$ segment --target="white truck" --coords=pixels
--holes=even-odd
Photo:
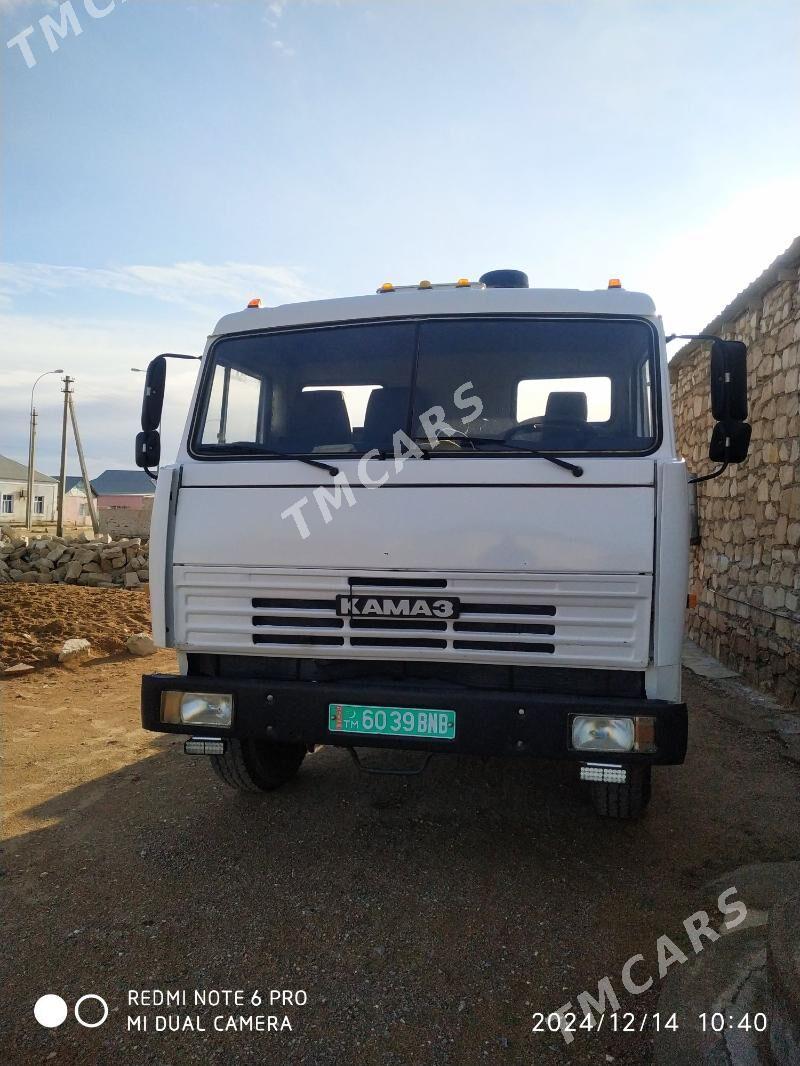
[[[396,773],[364,752],[369,748],[401,749],[410,756],[405,772],[418,772],[435,752],[570,760],[590,787],[600,815],[635,817],[649,802],[652,764],[680,764],[687,748],[687,710],[681,699],[681,648],[688,575],[688,496],[686,467],[676,451],[663,327],[649,296],[624,290],[615,279],[598,291],[534,289],[521,271],[503,270],[447,284],[383,285],[372,295],[262,308],[258,300],[220,321],[208,341],[177,459],[159,470],[149,548],[154,640],[177,651],[181,674],[143,677],[142,719],[145,729],[187,735],[186,753],[205,755],[228,786],[252,791],[273,789],[295,776],[306,754],[322,744],[346,747],[362,770]],[[746,458],[745,346],[711,338],[711,402],[717,420],[709,456],[724,466]],[[150,363],[135,458],[154,477],[160,461],[160,428],[167,355]]]

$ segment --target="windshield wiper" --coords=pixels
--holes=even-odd
[[[213,445],[214,450],[231,453],[263,455],[278,458],[296,460],[328,472],[333,476],[337,476],[340,472],[338,468],[330,464],[301,455],[297,455],[268,448],[252,442],[227,442],[223,444]]]
[[[475,445],[485,443],[523,452],[537,458],[542,458],[564,469],[571,471],[574,477],[583,477],[584,469],[578,465],[525,445],[513,444],[501,438],[481,437],[469,437],[468,440]]]

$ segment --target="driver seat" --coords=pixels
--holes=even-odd
[[[587,421],[588,404],[586,392],[565,392],[551,392],[548,397],[539,447],[545,449],[567,450],[584,447],[590,433]]]
[[[376,448],[383,450],[391,450],[393,446],[393,434],[399,430],[405,430],[408,421],[409,391],[404,387],[375,388],[370,395],[366,408],[362,441],[364,451]]]
[[[343,393],[339,390],[320,390],[302,392],[298,397],[294,406],[291,442],[287,450],[301,452],[313,451],[316,447],[341,445],[348,448],[351,442],[351,428]]]

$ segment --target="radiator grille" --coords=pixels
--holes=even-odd
[[[526,656],[552,655],[555,650],[554,644],[538,641],[526,642],[529,635],[554,635],[556,625],[526,620],[556,615],[556,607],[550,604],[488,603],[472,602],[462,604],[459,618],[449,621],[424,618],[407,618],[337,617],[335,600],[253,597],[253,628],[280,627],[281,637],[253,632],[253,644],[297,642],[306,645],[344,646],[346,642],[353,648],[385,648],[496,651],[513,651]],[[450,591],[447,580],[369,579],[352,582],[348,589],[355,597],[366,592],[371,596],[392,595],[401,590],[407,596],[424,595],[432,589]],[[325,637],[311,633],[298,634],[294,630],[323,629],[331,633]],[[461,633],[482,634],[481,638],[456,638]],[[499,621],[497,616],[513,616],[513,621]],[[335,630],[344,631],[340,637],[332,635]]]
[[[194,651],[268,655],[457,661],[517,665],[577,665],[644,669],[648,655],[651,579],[648,575],[485,575],[455,574],[446,576],[344,575],[328,571],[246,570],[242,568],[177,566],[174,571],[176,595],[176,635],[178,646]],[[461,600],[458,619],[342,617],[336,615],[337,595],[428,597],[437,593]]]

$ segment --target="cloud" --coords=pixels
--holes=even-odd
[[[288,7],[289,0],[269,0],[262,19],[272,33],[270,42],[273,49],[280,54],[288,58],[296,55],[296,49],[274,35],[278,28]]]
[[[134,265],[104,268],[91,268],[33,263],[0,263],[0,308],[15,297],[28,294],[78,289],[84,294],[91,289],[104,290],[176,305],[208,316],[211,303],[240,307],[252,296],[261,295],[266,304],[275,304],[317,298],[323,294],[313,289],[291,268],[229,262],[215,265],[198,262],[187,262],[170,265]]]
[[[59,0],[0,0],[0,15],[8,14],[21,9],[37,6],[41,8],[50,9],[59,6]]]
[[[0,335],[4,336],[0,362],[4,384],[0,400],[0,452],[24,462],[27,448],[30,389],[39,372],[59,366],[76,379],[75,393],[82,438],[92,476],[111,466],[132,467],[132,442],[138,427],[143,375],[131,373],[131,367],[145,367],[153,356],[165,350],[200,355],[219,312],[242,308],[250,297],[261,295],[267,304],[297,301],[321,296],[290,268],[238,263],[209,264],[191,262],[168,265],[136,265],[102,268],[90,268],[33,263],[0,265]],[[174,455],[190,402],[198,364],[170,363],[163,422],[164,460]],[[40,413],[37,467],[46,471],[57,468],[61,419],[59,386],[56,377],[44,379],[36,391],[36,406]],[[32,310],[28,294],[63,294],[70,296],[65,313]],[[113,311],[102,313],[104,292],[131,297],[131,311],[115,302]],[[155,315],[152,310],[158,302],[169,306],[168,315]],[[77,469],[77,459],[70,451],[70,471]],[[12,309],[24,302],[26,309]]]
[[[276,29],[287,7],[287,0],[271,0],[267,4],[264,16],[264,20],[271,29]]]
[[[296,55],[295,49],[287,45],[281,39],[274,39],[272,42],[272,47],[280,53],[289,57]]]
[[[0,313],[0,333],[3,337],[3,391],[0,397],[0,452],[23,462],[27,452],[28,418],[31,385],[40,372],[59,366],[75,379],[75,398],[83,441],[93,476],[109,466],[132,467],[132,442],[138,427],[143,375],[131,373],[131,366],[145,367],[151,358],[163,350],[201,354],[208,330],[195,321],[181,320],[160,324],[144,320],[116,318],[102,319]],[[57,469],[61,423],[61,397],[58,377],[45,378],[36,389],[36,406],[40,416],[37,451],[39,470]],[[169,367],[164,419],[165,455],[174,455],[186,415],[198,364],[175,363]],[[77,460],[70,444],[70,468],[77,468]]]

